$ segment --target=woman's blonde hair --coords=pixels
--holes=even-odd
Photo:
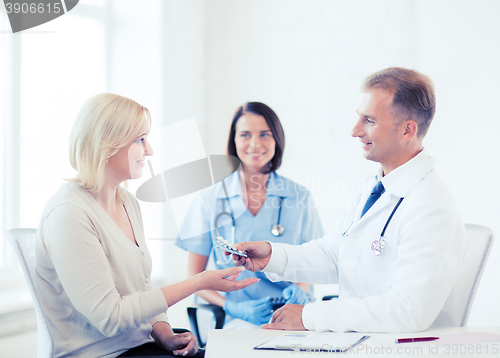
[[[69,157],[71,166],[78,172],[77,176],[67,181],[79,183],[89,191],[98,192],[103,188],[107,159],[117,153],[119,149],[131,143],[133,139],[141,134],[140,130],[145,122],[150,128],[151,118],[149,110],[145,107],[130,99],[115,94],[103,93],[95,96],[86,101],[80,110],[72,127],[69,143]]]

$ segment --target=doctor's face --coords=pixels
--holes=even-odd
[[[252,169],[259,172],[273,157],[275,153],[276,143],[272,133],[263,116],[251,113],[246,113],[239,118],[236,124],[235,139],[236,152],[242,163],[243,169]]]
[[[400,126],[396,126],[391,109],[393,97],[393,94],[381,89],[372,89],[364,93],[360,104],[357,111],[359,117],[357,122],[353,129],[352,136],[360,139],[363,151],[363,155],[366,159],[381,163],[385,175],[387,174],[398,166],[400,161],[402,140],[399,134],[398,136]]]

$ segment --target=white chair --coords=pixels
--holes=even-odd
[[[467,234],[467,248],[460,268],[459,273],[448,302],[454,302],[453,304],[456,308],[457,312],[463,312],[460,322],[456,322],[461,327],[465,327],[468,321],[470,312],[475,296],[478,287],[494,240],[494,236],[491,229],[484,226],[473,224],[466,224]]]
[[[36,262],[35,251],[35,245],[36,229],[19,229],[7,230],[7,237],[14,247],[17,256],[20,263],[33,300],[37,317],[37,333],[38,338],[37,351],[37,358],[53,358],[55,354],[54,342],[51,334],[49,330],[45,315],[41,306],[34,284],[34,278]]]

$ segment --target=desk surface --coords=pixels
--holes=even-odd
[[[500,327],[480,327],[460,328],[456,327],[433,329],[416,333],[367,333],[371,338],[357,346],[345,354],[360,356],[378,356],[405,357],[411,356],[418,357],[451,357],[458,356],[463,358],[468,357],[488,357],[500,356],[500,336],[498,341],[487,343],[477,343],[478,336],[471,337],[469,341],[461,340],[455,343],[445,340],[445,335],[481,332],[500,334]],[[261,358],[270,357],[290,357],[290,355],[309,356],[331,356],[340,353],[326,352],[309,352],[265,350],[253,350],[254,347],[284,334],[305,333],[310,334],[337,335],[342,333],[325,332],[321,333],[314,332],[266,330],[258,329],[252,330],[209,330],[209,332],[205,358],[238,358],[257,357]],[[427,336],[437,336],[442,338],[442,342],[438,345],[437,341],[421,343],[395,344],[395,338],[418,337],[425,337]],[[457,338],[468,339],[460,336]],[[453,337],[448,335],[448,339]]]

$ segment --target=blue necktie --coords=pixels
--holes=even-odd
[[[366,213],[379,198],[385,191],[385,189],[381,181],[379,181],[374,187],[364,206],[361,217]]]

